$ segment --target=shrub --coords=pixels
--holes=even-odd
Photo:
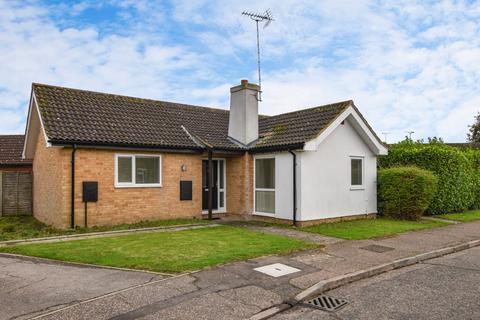
[[[472,184],[473,202],[470,207],[470,209],[480,209],[480,150],[476,149],[472,149],[468,148],[469,149],[462,149],[462,151],[469,160],[471,164],[472,176]]]
[[[465,152],[453,147],[440,143],[432,143],[428,144],[408,142],[404,142],[390,147],[388,156],[379,157],[379,168],[387,168],[399,166],[414,166],[431,171],[438,177],[438,188],[427,210],[428,214],[439,214],[463,211],[471,208],[474,203],[475,197],[473,170],[473,166],[471,161],[465,154]]]
[[[399,219],[418,220],[429,206],[437,190],[438,179],[432,172],[415,167],[394,167],[396,168],[381,169],[378,173],[379,189],[378,187],[379,197],[379,209],[380,213],[393,218]]]

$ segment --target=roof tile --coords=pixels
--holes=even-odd
[[[190,135],[194,136],[218,149],[227,150],[243,150],[247,148],[237,144],[228,138],[229,111],[225,110],[109,94],[38,84],[32,84],[48,139],[53,143],[62,143],[71,142],[91,144],[101,144],[152,147],[194,149],[201,148]],[[259,116],[259,140],[252,144],[248,149],[282,148],[293,145],[299,145],[314,138],[353,102],[345,101],[337,103],[273,116]]]
[[[0,166],[17,165],[30,165],[32,161],[22,159],[22,155],[24,142],[24,135],[0,135]]]

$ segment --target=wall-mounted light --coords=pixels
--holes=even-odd
[[[187,171],[187,166],[184,164],[182,164],[181,167],[181,171],[183,172]]]

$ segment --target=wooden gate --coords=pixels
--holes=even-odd
[[[32,173],[4,172],[0,172],[0,201],[1,199],[0,208],[0,216],[25,215],[32,215]]]

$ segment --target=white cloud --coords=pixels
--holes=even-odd
[[[72,13],[61,6],[56,8],[56,17],[64,10],[61,24],[51,16],[51,7],[42,6],[40,1],[18,6],[13,1],[0,3],[0,118],[10,117],[8,125],[0,127],[0,132],[23,131],[23,120],[18,118],[24,111],[28,99],[30,82],[34,81],[180,102],[224,106],[228,105],[229,88],[243,78],[256,79],[255,24],[240,14],[243,10],[261,11],[271,7],[276,20],[266,29],[261,29],[263,68],[263,99],[261,113],[274,114],[346,99],[353,99],[376,130],[390,132],[389,141],[404,138],[406,130],[415,130],[414,137],[441,136],[448,141],[464,141],[467,128],[477,110],[480,95],[480,2],[447,1],[431,2],[408,0],[391,2],[369,1],[302,0],[296,1],[196,1],[150,1],[112,0],[103,4],[118,7],[119,21],[77,25],[65,22],[98,7],[98,1],[83,1],[73,6]]]
[[[29,96],[31,83],[36,82],[155,98],[167,98],[175,97],[174,86],[169,85],[177,80],[176,73],[188,69],[194,78],[203,71],[199,66],[200,56],[179,45],[175,46],[147,42],[145,35],[140,33],[129,36],[110,35],[102,36],[92,27],[60,29],[48,16],[46,11],[34,5],[21,7],[11,7],[8,2],[1,2],[0,7],[0,60],[0,116],[2,120],[1,132],[24,132],[25,111]]]

